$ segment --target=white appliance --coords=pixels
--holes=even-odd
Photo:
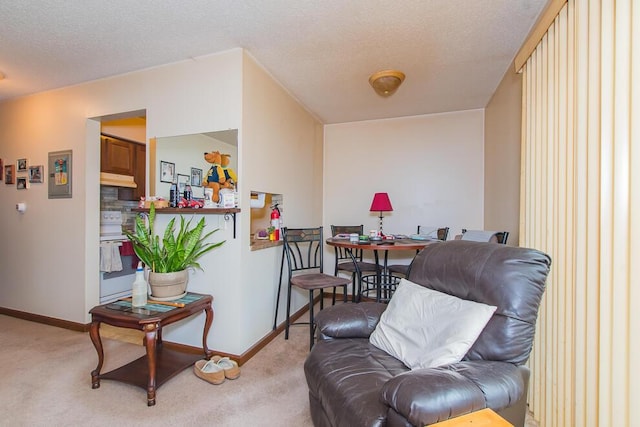
[[[121,257],[122,267],[122,271],[100,272],[100,303],[102,304],[114,301],[120,298],[132,296],[132,284],[135,278],[135,266],[133,266],[133,256],[127,255]],[[120,246],[128,240],[122,231],[122,213],[119,211],[100,211],[100,243],[110,243]]]

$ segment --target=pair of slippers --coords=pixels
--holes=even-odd
[[[195,375],[208,382],[214,384],[222,384],[227,379],[231,380],[236,379],[240,376],[240,369],[237,362],[227,357],[223,357],[216,355],[209,360],[200,360],[195,363],[194,370]]]

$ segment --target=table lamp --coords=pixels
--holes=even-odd
[[[383,217],[382,212],[386,212],[393,211],[393,209],[389,198],[388,193],[375,193],[370,209],[371,212],[376,212],[376,211],[380,213],[379,218],[379,233],[382,237]]]

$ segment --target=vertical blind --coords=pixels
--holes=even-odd
[[[520,229],[521,245],[540,249],[552,255],[553,265],[538,322],[535,344],[529,363],[532,371],[529,400],[530,408],[542,426],[623,426],[640,425],[640,244],[640,3],[636,0],[570,0],[565,4],[523,67],[522,178]]]

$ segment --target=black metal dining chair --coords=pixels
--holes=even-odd
[[[335,295],[337,287],[343,287],[344,302],[347,302],[347,287],[351,280],[323,273],[323,254],[324,250],[323,227],[309,228],[292,228],[284,227],[283,231],[284,253],[287,262],[288,274],[288,282],[287,303],[285,327],[285,339],[289,338],[289,327],[293,324],[290,320],[291,296],[293,286],[308,291],[309,297],[309,313],[310,349],[314,343],[315,324],[314,319],[314,290],[320,290],[320,311],[324,306],[324,289],[333,288],[333,294]]]
[[[437,240],[446,241],[448,237],[449,231],[449,227],[442,227],[436,229],[432,227],[427,227],[418,225],[417,230],[417,235],[429,235],[433,234],[433,235]],[[388,267],[389,273],[390,275],[407,277],[410,265],[395,264]]]
[[[362,284],[362,278],[363,272],[377,272],[377,265],[372,262],[363,261],[363,249],[348,249],[334,246],[335,258],[334,275],[338,276],[339,272],[345,272],[351,275],[352,281],[352,302],[358,301]],[[331,225],[331,232],[333,237],[340,234],[350,234],[355,233],[359,235],[363,235],[363,225],[351,226],[345,226]]]
[[[460,240],[464,240],[486,242],[492,242],[502,244],[506,244],[509,235],[509,231],[494,231],[476,230],[472,230],[462,229],[462,233],[460,236]]]

